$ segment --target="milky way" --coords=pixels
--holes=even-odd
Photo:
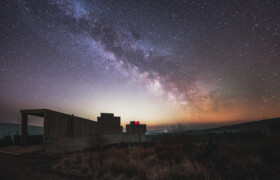
[[[168,124],[180,121],[196,123],[226,122],[237,120],[252,120],[280,116],[280,1],[264,1],[133,1],[1,1],[1,25],[0,93],[2,112],[0,121],[15,121],[8,118],[8,114],[26,108],[48,108],[87,117],[94,120],[101,111],[111,111],[122,117],[126,121],[137,119],[156,126],[161,122]]]

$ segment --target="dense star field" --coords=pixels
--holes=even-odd
[[[31,108],[47,108],[95,120],[100,112],[111,112],[122,117],[122,125],[131,120],[139,120],[151,127],[179,122],[191,124],[224,124],[236,121],[247,121],[280,116],[280,0],[260,1],[256,0],[246,1],[242,0],[186,1],[132,1],[75,1],[23,1],[1,0],[0,8],[0,121],[11,122],[19,122],[19,110]]]

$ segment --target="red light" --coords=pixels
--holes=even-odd
[[[136,120],[135,125],[139,125],[139,121],[137,121]]]

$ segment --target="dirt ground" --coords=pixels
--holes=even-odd
[[[29,179],[27,180],[38,179],[42,180],[57,179],[59,180],[66,179],[68,178],[54,173],[51,168],[54,163],[58,162],[59,158],[47,157],[42,157],[44,156],[34,154],[30,155],[21,155],[19,156],[6,154],[4,153],[0,153],[0,179],[3,180],[10,180],[14,179],[21,180]]]

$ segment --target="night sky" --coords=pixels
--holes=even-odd
[[[226,124],[234,122],[257,120],[280,116],[280,0],[225,1],[221,0],[205,1],[196,0],[144,1],[136,0],[116,1],[49,1],[26,1],[0,0],[0,21],[0,122],[20,122],[19,109],[46,108],[95,120],[101,112],[110,112],[121,117],[123,125],[132,120],[138,120],[142,123],[147,123],[149,127],[182,122],[197,127],[214,124]]]

